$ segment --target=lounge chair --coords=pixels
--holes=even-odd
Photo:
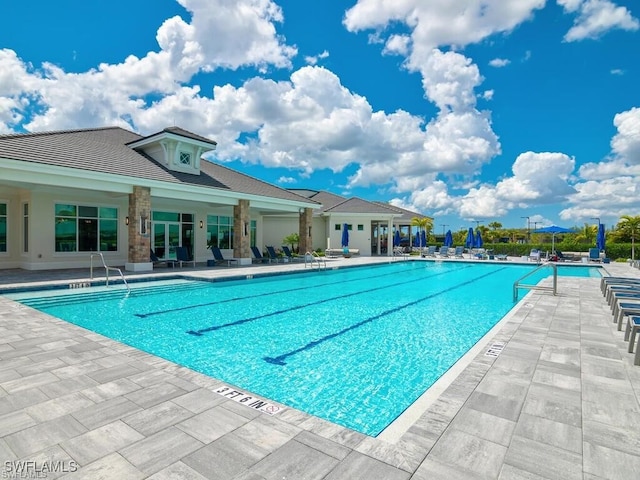
[[[613,322],[617,324],[617,330],[620,331],[622,330],[622,324],[625,316],[636,316],[640,315],[640,303],[618,302],[617,307],[617,311],[613,317]]]
[[[393,248],[393,256],[400,256],[404,258],[406,258],[410,255],[405,251],[405,248],[403,247],[397,246]]]
[[[298,260],[302,260],[302,257],[294,256],[288,246],[281,246],[282,250],[285,256],[285,258],[287,258],[289,262],[292,262]]]
[[[462,246],[456,246],[455,249],[454,254],[454,258],[464,258],[464,247]]]
[[[328,248],[325,250],[325,258],[336,258],[342,253],[342,249]]]
[[[436,246],[429,246],[425,248],[421,254],[421,257],[435,257],[436,255]]]
[[[494,256],[496,257],[495,258],[500,261],[506,261],[508,258],[507,254],[498,254]]]
[[[176,264],[178,262],[181,269],[184,263],[192,263],[195,268],[196,264],[195,259],[191,258],[187,247],[181,246],[183,247],[176,247]]]
[[[589,251],[589,261],[591,261],[600,262],[601,260],[600,256],[600,252],[598,248],[590,248]]]
[[[445,246],[441,246],[443,247],[440,247],[438,255],[441,257],[447,257],[447,259],[450,255],[449,254],[449,247]]]
[[[483,248],[475,248],[472,253],[474,258],[481,260],[485,260],[488,259],[488,255],[487,251]]]
[[[172,260],[165,260],[158,258],[156,254],[153,249],[150,249],[150,261],[152,262],[154,266],[158,265],[158,266],[163,264],[168,267],[174,267],[176,263],[176,261]]]
[[[540,250],[534,249],[533,248],[530,252],[529,257],[528,256],[529,261],[533,261],[537,263],[540,263],[541,261],[541,254]]]
[[[272,246],[266,246],[267,254],[270,261],[273,261],[277,263],[280,261],[280,258],[276,252],[274,247]]]
[[[226,263],[229,267],[234,261],[237,265],[238,260],[236,259],[225,259],[219,247],[212,246],[210,248],[214,257],[214,261],[216,265],[219,264]]]
[[[634,346],[636,335],[640,330],[640,316],[629,316],[626,327],[624,336],[624,340],[629,342],[628,347],[628,352],[633,353]]]
[[[250,247],[254,256],[253,263],[270,263],[270,259],[262,255],[262,254],[259,249],[255,246]]]

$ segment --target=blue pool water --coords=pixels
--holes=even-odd
[[[177,280],[134,285],[129,296],[120,288],[38,292],[6,295],[14,299],[65,320],[289,406],[375,437],[437,380],[513,307],[512,283],[534,267],[523,265],[439,262],[397,262],[391,264],[220,282]],[[560,267],[559,275],[600,276],[596,268]],[[537,279],[549,274],[541,271]]]

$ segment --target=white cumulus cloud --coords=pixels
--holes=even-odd
[[[489,65],[493,67],[499,68],[504,67],[510,64],[510,60],[506,59],[498,58],[496,58],[489,61]]]
[[[574,24],[571,29],[567,32],[564,38],[566,42],[578,41],[589,38],[597,38],[609,31],[615,29],[620,29],[630,31],[638,30],[640,26],[638,19],[634,18],[626,7],[619,6],[608,0],[557,0],[558,4],[564,7],[565,10],[570,13],[578,12],[578,16],[575,20]]]

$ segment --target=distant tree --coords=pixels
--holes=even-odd
[[[425,230],[426,236],[430,235],[433,228],[433,220],[428,217],[413,217],[411,220],[411,225],[418,227],[418,231]],[[424,245],[421,245],[421,236],[420,238],[420,248],[424,247]]]
[[[624,215],[620,217],[620,220],[616,227],[620,231],[626,236],[628,235],[631,238],[632,246],[631,250],[632,254],[632,260],[635,260],[635,241],[636,237],[640,232],[640,216]]]
[[[597,235],[598,227],[597,225],[592,225],[585,223],[583,228],[575,236],[575,240],[579,242],[586,243],[591,244],[589,243],[594,243]]]

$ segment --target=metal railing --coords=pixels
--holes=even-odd
[[[395,247],[393,250],[392,255],[392,259],[394,260],[399,257],[400,258],[404,260],[408,259],[410,255],[401,247]]]
[[[555,297],[557,293],[557,265],[554,263],[546,263],[541,265],[524,275],[513,283],[513,301],[516,302],[518,298],[518,289],[525,288],[530,290],[551,291]],[[521,284],[520,282],[531,275],[546,267],[549,267],[553,269],[553,278],[551,287],[547,286],[537,285]]]
[[[326,259],[318,254],[317,252],[311,252],[307,251],[304,256],[305,262],[305,269],[309,264],[310,268],[314,268],[314,265],[317,265],[318,271],[321,267],[326,269]]]
[[[130,293],[130,288],[120,268],[107,266],[104,257],[101,252],[99,253],[92,253],[90,257],[90,280],[93,280],[93,260],[94,256],[99,256],[102,262],[102,266],[105,268],[106,286],[109,286],[109,270],[118,272],[123,282],[127,289],[127,292]]]

